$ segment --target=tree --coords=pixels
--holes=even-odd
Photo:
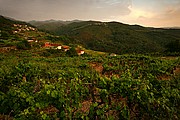
[[[178,40],[174,40],[176,41],[173,41],[167,44],[166,47],[167,48],[166,52],[180,52],[180,41]]]
[[[23,40],[23,41],[17,43],[16,47],[18,48],[16,49],[21,49],[26,50],[31,48],[31,46],[28,42],[27,40]]]
[[[67,55],[71,57],[75,56],[79,56],[78,55],[74,47],[71,47],[66,53]]]

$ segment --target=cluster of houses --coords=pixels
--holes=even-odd
[[[45,42],[43,47],[45,48],[52,49],[64,50],[66,53],[69,49],[70,51],[70,46],[63,45],[55,43]],[[16,46],[13,46],[9,47],[2,47],[0,48],[0,52],[8,52],[12,50],[17,50]],[[80,49],[81,48],[76,48],[76,51],[78,55],[81,55],[85,53],[85,51]],[[35,43],[39,41],[35,40],[30,40],[27,42],[31,43]]]
[[[13,31],[14,34],[21,34],[24,36],[24,37],[28,42],[31,46],[35,46],[39,45],[39,47],[43,47],[47,49],[55,49],[62,50],[66,52],[66,51],[70,50],[70,46],[62,45],[57,43],[43,42],[45,43],[38,41],[36,37],[28,36],[28,34],[22,34],[23,33],[29,31],[37,31],[37,29],[29,26],[27,25],[17,24],[13,24],[13,25],[15,29]],[[0,52],[7,52],[13,50],[17,50],[16,46],[13,46],[9,47],[2,47],[0,48]],[[81,55],[85,53],[84,50],[79,49],[81,48],[76,48],[76,51],[78,55]]]
[[[25,40],[26,38],[29,43],[33,43],[33,42],[37,43],[39,41],[34,37],[26,37]]]
[[[65,51],[65,52],[69,50],[70,50],[70,46],[67,46],[55,43],[45,42],[44,47],[46,48],[57,49],[61,50],[61,49]],[[78,55],[81,55],[85,53],[84,50],[79,49],[81,48],[76,48],[76,51]]]
[[[102,26],[100,25],[107,26],[107,24],[103,22],[101,23],[95,23],[90,25],[95,25]]]
[[[27,25],[15,24],[12,25],[16,28],[13,32],[14,34],[27,31],[36,31],[36,28],[31,27]]]
[[[14,34],[18,34],[23,37],[24,37],[24,39],[28,41],[30,43],[36,42],[37,43],[38,42],[37,38],[29,35],[30,34],[25,32],[31,31],[35,31],[36,33],[37,29],[35,28],[27,25],[19,24],[13,24],[14,28],[14,30],[12,31]]]

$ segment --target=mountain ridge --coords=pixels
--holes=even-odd
[[[49,24],[44,24],[45,29],[39,26],[35,26],[39,29],[47,31],[57,36],[62,36],[62,39],[56,39],[56,37],[48,37],[51,41],[56,42],[62,42],[68,45],[69,44],[80,45],[85,48],[92,50],[118,54],[135,53],[140,53],[144,54],[149,53],[154,53],[159,52],[157,53],[170,52],[180,52],[180,29],[172,29],[159,28],[145,27],[138,25],[130,25],[114,21],[112,22],[90,21],[78,21],[78,20],[74,22],[70,21],[60,24],[53,20],[45,21]],[[0,16],[1,20],[0,19],[1,30],[5,30],[1,34],[3,33],[4,38],[1,37],[1,42],[5,43],[2,39],[10,39],[10,41],[15,41],[12,39],[21,39],[17,35],[12,33],[12,30],[16,30],[13,28],[11,29],[14,23],[20,23],[26,25],[33,26],[32,24],[24,22],[18,21],[13,21],[2,16]],[[45,37],[41,35],[43,39],[47,36],[43,33]],[[38,35],[40,33],[33,33]],[[57,21],[60,22],[62,21]]]
[[[79,44],[89,49],[101,51],[106,52],[111,52],[119,54],[128,53],[146,53],[159,52],[163,52],[168,51],[169,48],[167,46],[172,43],[174,44],[173,42],[177,41],[178,46],[179,47],[180,35],[180,29],[171,29],[161,28],[145,27],[138,25],[130,25],[114,21],[110,22],[92,21],[83,21],[79,22],[74,22],[67,24],[62,25],[57,27],[58,26],[53,26],[57,28],[55,29],[50,29],[48,26],[46,30],[56,35],[65,35],[70,37],[72,41],[63,41],[65,42],[75,44]],[[176,48],[178,49],[174,51],[179,51],[179,48]]]

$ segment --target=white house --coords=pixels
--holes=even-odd
[[[57,49],[62,49],[62,46],[58,46]]]
[[[80,55],[84,54],[86,52],[83,50],[76,50],[77,54]]]

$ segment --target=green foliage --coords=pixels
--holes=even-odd
[[[16,44],[17,49],[19,49],[26,50],[31,48],[31,46],[28,42],[27,40],[23,40],[23,41],[17,43],[17,46]]]
[[[77,56],[78,56],[78,55],[75,48],[73,47],[71,47],[66,53],[66,55],[71,56],[69,57]]]
[[[175,40],[177,41],[173,41],[169,43],[166,45],[167,49],[166,52],[180,52],[180,40]]]
[[[40,53],[40,56],[49,57],[63,57],[67,56],[65,51],[64,50],[54,49],[47,49],[43,51]]]
[[[179,59],[168,60],[164,60],[147,56],[137,55],[128,55],[113,57],[103,56],[105,57],[58,57],[52,58],[25,56],[18,56],[23,53],[14,52],[12,55],[1,54],[0,59],[1,63],[0,70],[0,114],[8,115],[16,119],[179,119],[180,94],[179,90],[180,84],[180,80],[178,75],[174,76],[171,73],[175,66],[179,66],[180,62]],[[158,76],[170,76],[169,80],[160,80]],[[101,73],[94,71],[102,65],[103,69]]]

